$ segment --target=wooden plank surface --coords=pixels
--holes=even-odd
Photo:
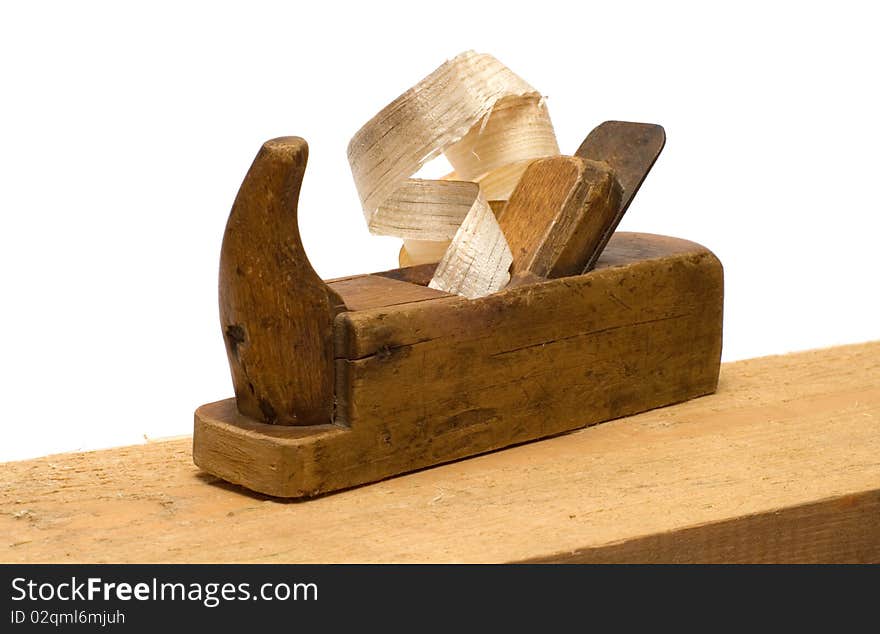
[[[237,561],[241,562],[420,561],[880,561],[880,342],[724,364],[718,393],[690,402],[312,500],[291,503],[250,494],[199,472],[191,463],[189,438],[88,453],[68,454],[0,465],[0,560],[10,562]]]
[[[326,284],[341,297],[348,310],[364,310],[398,305],[450,296],[448,293],[423,286],[378,275],[364,275],[338,280],[331,281]]]

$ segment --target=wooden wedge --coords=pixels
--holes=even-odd
[[[499,223],[510,247],[513,258],[511,272],[513,276],[528,274],[543,277],[559,277],[580,274],[602,238],[604,230],[618,212],[622,192],[610,167],[606,164],[577,157],[559,156],[536,161],[529,166],[501,214]]]

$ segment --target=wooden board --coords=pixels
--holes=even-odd
[[[449,296],[449,294],[426,286],[410,283],[379,275],[365,275],[337,280],[328,281],[327,285],[340,296],[348,310],[365,310],[415,302]]]
[[[724,364],[718,393],[682,404],[304,502],[286,502],[255,495],[200,472],[191,462],[189,438],[95,452],[60,455],[0,465],[0,560],[8,562],[264,562],[619,561],[880,562],[880,341],[874,343]]]

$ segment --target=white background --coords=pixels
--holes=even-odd
[[[345,156],[348,139],[376,111],[449,57],[469,48],[493,54],[546,95],[562,151],[572,153],[590,129],[607,118],[661,123],[667,129],[667,146],[620,228],[676,235],[703,243],[722,259],[726,271],[725,360],[880,338],[877,276],[880,35],[871,3],[734,3],[725,11],[710,3],[458,2],[435,3],[203,3],[25,3],[0,9],[0,269],[2,277],[2,413],[0,461],[189,433],[195,406],[233,394],[217,317],[216,280],[220,242],[228,211],[244,174],[263,140],[296,133],[310,141],[311,156],[301,200],[301,231],[314,266],[324,278],[395,267],[399,241],[367,234]]]

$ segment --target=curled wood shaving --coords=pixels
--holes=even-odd
[[[455,171],[457,178],[479,181],[493,171],[519,161],[528,161],[543,157],[558,155],[559,151],[554,131],[542,98],[537,93],[523,96],[501,98],[479,126],[474,126],[461,140],[445,149],[444,153]]]
[[[451,180],[432,180],[408,179],[386,199],[380,207],[372,228],[373,233],[423,241],[448,241],[452,239],[474,202],[479,187],[476,183]]]
[[[492,293],[507,285],[510,279],[509,270],[513,259],[512,254],[502,233],[490,205],[479,191],[471,209],[456,233],[455,237],[439,263],[429,287],[448,292],[452,292],[473,299]]]
[[[422,264],[439,262],[442,258],[452,241],[437,241],[411,240],[405,240],[399,254],[399,266],[406,267]]]
[[[476,179],[488,200],[507,201],[521,179],[528,166],[540,157],[532,157],[532,158],[508,164],[493,170]]]
[[[447,291],[475,298],[502,289],[510,277],[502,265],[510,251],[486,199],[505,200],[532,159],[560,154],[543,98],[537,91],[493,57],[468,51],[450,60],[384,108],[355,134],[348,147],[348,159],[370,231],[405,238],[405,247],[401,253],[401,265],[433,261],[443,255],[432,285]],[[423,164],[444,152],[455,170],[454,180],[419,180],[411,178]],[[476,189],[466,187],[477,182]]]

